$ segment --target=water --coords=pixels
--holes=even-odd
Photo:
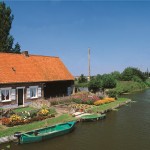
[[[119,110],[108,113],[106,119],[101,121],[95,122],[78,123],[75,130],[71,133],[66,135],[49,140],[37,143],[20,145],[16,145],[15,143],[9,143],[0,146],[0,150],[3,148],[7,150],[6,146],[9,145],[11,150],[149,150],[150,148],[150,139],[149,141],[150,135],[150,89],[144,91],[124,96],[133,99],[131,100],[137,101],[136,103],[128,104],[128,106],[122,106]]]

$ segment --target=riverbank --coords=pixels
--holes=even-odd
[[[131,102],[131,100],[126,98],[117,98],[119,99],[114,102],[108,104],[104,104],[99,106],[97,106],[93,108],[92,109],[93,112],[96,113],[106,113],[110,111],[112,111],[124,105],[126,105],[126,104]]]
[[[70,121],[75,120],[77,119],[68,114],[61,114],[63,115],[54,118],[48,119],[42,121],[34,122],[29,124],[16,126],[12,127],[7,127],[0,125],[0,144],[4,143],[5,142],[9,142],[14,140],[15,139],[12,135],[16,132],[25,132],[40,128],[42,128],[46,126],[50,126],[56,124]],[[111,111],[115,109],[120,107],[121,106],[125,105],[130,102],[132,101],[125,98],[120,98],[114,102],[106,104],[105,104],[98,106],[92,108],[92,111],[96,113],[105,113],[109,111]]]
[[[117,95],[122,95],[120,94],[129,93],[127,94],[132,93],[137,91],[141,91],[150,87],[149,80],[145,81],[147,82],[142,82],[128,81],[118,81],[117,84],[116,88],[112,89],[112,91],[115,91]]]
[[[13,139],[8,137],[10,137],[16,132],[25,132],[40,128],[42,128],[46,126],[49,126],[54,125],[60,123],[67,122],[71,120],[75,120],[75,118],[68,114],[61,114],[63,115],[53,118],[44,120],[31,123],[30,124],[20,125],[12,127],[8,127],[1,125],[0,124],[0,142],[1,144],[3,140],[1,140],[2,137],[7,137],[7,139]]]

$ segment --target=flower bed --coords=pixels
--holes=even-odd
[[[20,113],[11,115],[9,118],[3,117],[2,120],[2,124],[8,126],[12,126],[25,124],[30,123],[34,121],[44,120],[45,119],[50,118],[55,116],[56,112],[55,110],[43,108],[42,109],[30,112],[25,111]]]
[[[94,102],[94,105],[98,106],[99,105],[106,104],[107,103],[114,102],[116,100],[113,98],[105,98],[102,100],[98,100]]]
[[[95,101],[99,100],[100,98],[95,95],[89,95],[89,93],[80,93],[75,95],[74,94],[73,102],[77,103],[78,104],[84,104],[93,105]]]
[[[86,111],[94,107],[93,105],[81,104],[72,104],[68,106],[72,108],[76,111],[85,112],[88,112]]]

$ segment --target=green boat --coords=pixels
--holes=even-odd
[[[40,129],[29,132],[23,133],[18,132],[13,135],[16,137],[17,137],[20,144],[29,143],[42,141],[48,139],[66,134],[72,131],[75,125],[76,121],[71,121],[73,122],[62,123],[64,124],[58,124],[54,126],[50,126],[45,128]]]
[[[81,116],[81,121],[94,121],[98,120],[103,119],[106,117],[106,114],[90,114],[92,115],[87,115]]]

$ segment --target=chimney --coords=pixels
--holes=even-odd
[[[27,57],[29,57],[29,55],[28,51],[22,51],[22,54]]]

